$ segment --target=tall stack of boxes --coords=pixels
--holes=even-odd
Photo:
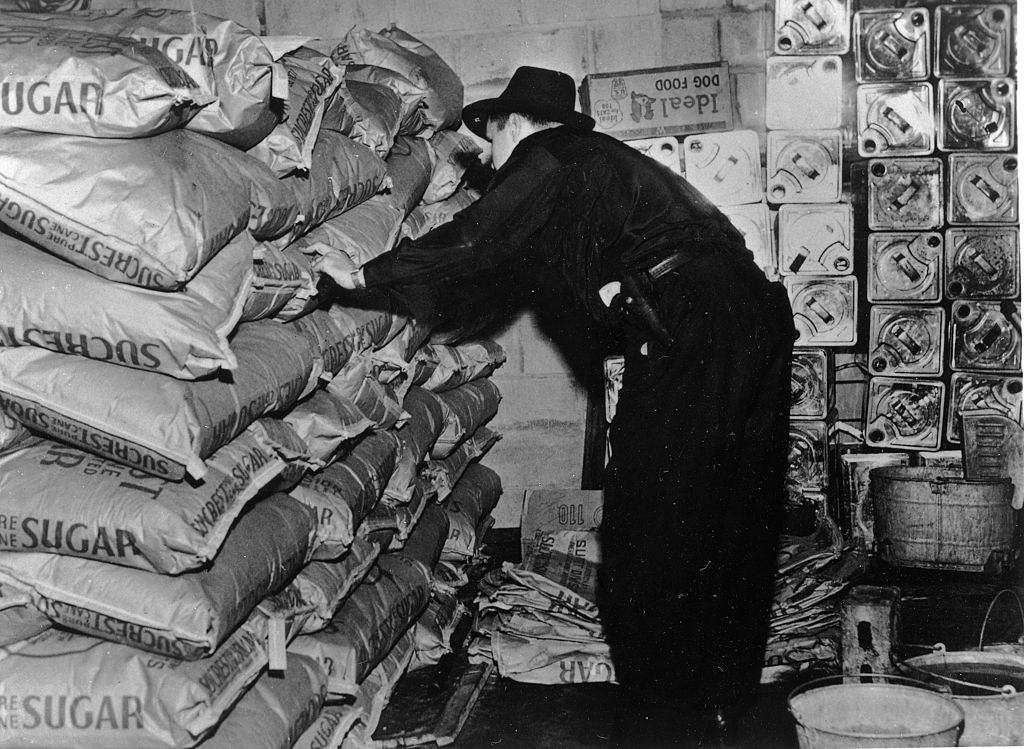
[[[897,10],[862,10],[855,13],[858,154],[866,159],[870,324],[868,365],[871,372],[865,442],[876,447],[932,452],[960,442],[959,415],[968,410],[993,407],[1010,415],[1020,410],[1019,260],[1016,159],[1014,135],[1015,85],[1012,77],[1012,9],[1009,5],[977,3]]]
[[[825,492],[829,484],[829,420],[834,415],[835,349],[849,348],[857,342],[858,279],[854,274],[852,205],[843,198],[843,155],[844,73],[841,55],[850,49],[845,6],[823,6],[824,16],[819,16],[814,6],[779,1],[776,12],[774,52],[766,61],[766,154],[767,198],[775,210],[778,252],[777,269],[790,296],[798,335],[794,355],[790,442],[790,480],[796,480],[805,493]]]

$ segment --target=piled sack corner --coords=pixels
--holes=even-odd
[[[52,102],[0,123],[0,614],[0,747],[33,744],[60,747],[368,746],[387,699],[404,670],[439,660],[463,609],[455,595],[501,491],[500,478],[478,461],[501,436],[487,427],[501,396],[489,377],[506,356],[493,340],[432,340],[430,328],[387,292],[326,295],[317,269],[320,256],[338,253],[356,267],[444,221],[477,197],[461,180],[478,147],[456,131],[462,104],[462,82],[431,48],[399,29],[351,31],[345,39],[297,46],[293,39],[261,37],[231,21],[182,11],[97,11],[68,13],[4,12],[3,29],[46,51],[41,55],[7,44],[0,84],[14,96],[27,75],[46,81]],[[98,39],[113,52],[74,91],[59,80],[60,65],[80,62]],[[120,98],[126,80],[148,87],[147,109]]]

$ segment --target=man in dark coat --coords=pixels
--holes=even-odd
[[[325,260],[322,269],[346,289],[408,285],[437,289],[510,264],[545,263],[562,273],[575,300],[601,324],[620,330],[625,344],[625,375],[610,436],[611,456],[604,482],[601,614],[625,700],[616,733],[624,746],[683,746],[687,730],[697,725],[707,743],[727,741],[730,725],[755,696],[764,656],[784,495],[792,344],[795,337],[789,300],[780,284],[767,281],[735,228],[705,197],[672,171],[609,136],[592,132],[594,120],[575,111],[575,86],[566,73],[521,66],[500,96],[466,106],[462,118],[469,129],[491,141],[495,174],[487,193],[448,223],[351,271]]]

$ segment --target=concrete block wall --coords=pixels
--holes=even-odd
[[[498,95],[518,65],[531,64],[564,70],[578,82],[591,73],[723,60],[731,64],[736,126],[764,133],[764,61],[770,41],[773,0],[471,0],[306,0],[300,3],[277,0],[216,0],[204,4],[204,10],[232,17],[269,35],[306,35],[340,39],[352,26],[377,30],[393,23],[430,44],[458,73],[465,85],[467,102]],[[505,398],[492,425],[504,434],[485,462],[501,474],[506,491],[495,513],[497,528],[518,526],[523,494],[526,488],[547,485],[580,487],[588,399],[556,346],[527,312],[514,321],[499,337],[509,359],[494,377]]]

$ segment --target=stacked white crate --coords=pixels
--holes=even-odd
[[[833,415],[836,350],[849,349],[857,343],[858,280],[854,275],[852,206],[843,200],[844,72],[841,55],[849,50],[848,8],[842,3],[801,4],[780,0],[776,5],[774,52],[766,61],[767,197],[777,212],[778,270],[790,295],[798,336],[794,356],[791,456],[800,486],[806,491],[825,493],[829,485],[829,432]]]

